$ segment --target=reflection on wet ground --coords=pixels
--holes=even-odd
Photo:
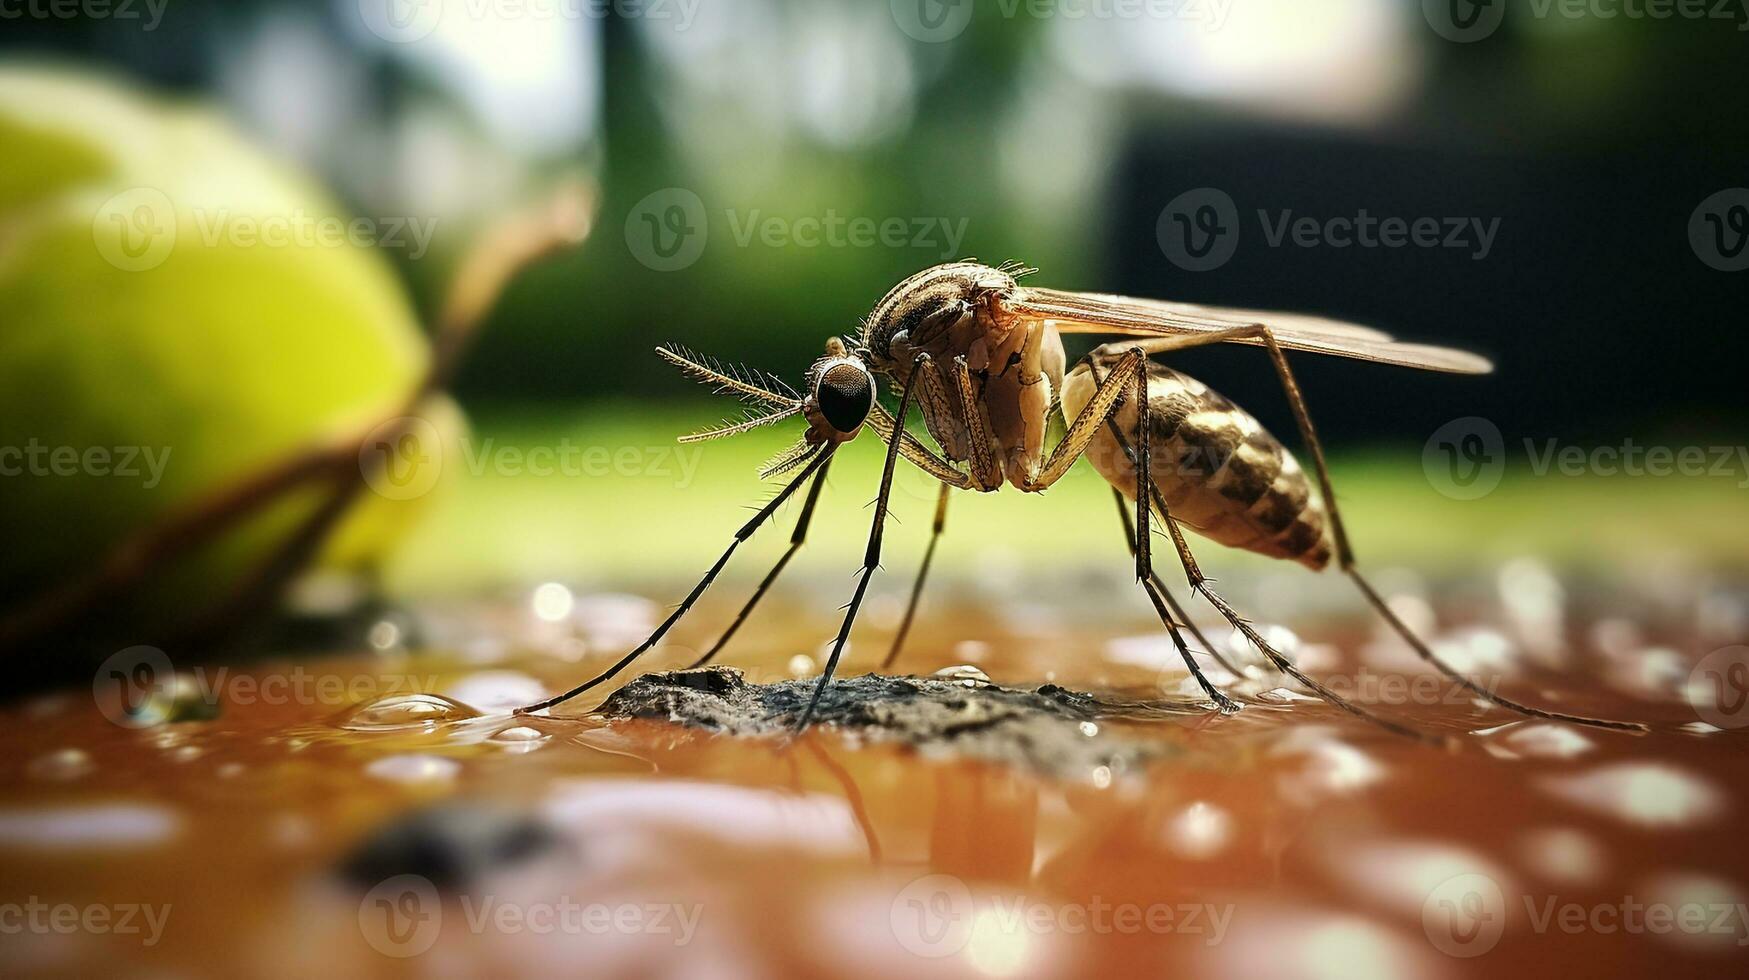
[[[802,739],[724,737],[655,720],[512,716],[510,708],[571,684],[639,640],[662,610],[635,596],[576,595],[552,583],[516,600],[423,611],[372,624],[354,655],[200,670],[130,655],[83,688],[8,706],[0,736],[0,939],[7,973],[304,976],[532,974],[765,976],[778,971],[859,976],[1175,975],[1368,978],[1373,977],[1727,975],[1749,961],[1749,850],[1741,846],[1749,677],[1741,601],[1712,597],[1692,616],[1626,618],[1614,601],[1568,610],[1556,590],[1508,589],[1518,602],[1396,600],[1397,607],[1479,682],[1555,708],[1649,722],[1643,737],[1524,719],[1478,706],[1373,627],[1329,616],[1269,632],[1331,686],[1429,731],[1461,734],[1461,750],[1447,754],[1358,722],[1263,669],[1223,680],[1249,704],[1237,717],[1171,710],[1071,722],[1087,740],[1141,741],[1160,749],[1141,761],[1055,774],[820,730]],[[901,665],[910,671],[1029,689],[1044,684],[1193,708],[1199,693],[1167,641],[1143,620],[1091,623],[970,606],[930,614]],[[728,654],[753,683],[812,676],[827,624],[797,603],[759,619]],[[647,665],[668,670],[688,661],[734,607],[710,605]],[[865,671],[892,632],[875,618],[850,669]],[[411,636],[444,653],[409,653]]]

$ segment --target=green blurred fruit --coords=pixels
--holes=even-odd
[[[310,181],[252,147],[212,113],[139,96],[115,83],[67,71],[0,66],[0,145],[7,149],[0,175],[0,536],[0,590],[14,594],[60,581],[88,566],[114,542],[171,510],[303,447],[360,434],[393,413],[422,377],[431,355],[404,290],[377,250],[307,230],[342,226],[347,217]],[[425,494],[394,493],[366,493],[326,555],[330,561],[367,562],[393,539]],[[306,494],[241,530],[176,577],[215,592],[312,502]],[[454,440],[463,424],[454,406],[439,404],[432,412],[440,439]],[[445,453],[413,454],[438,467]]]

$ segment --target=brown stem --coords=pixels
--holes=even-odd
[[[63,630],[111,598],[128,592],[148,577],[305,484],[326,479],[333,485],[314,511],[237,587],[197,619],[185,638],[192,642],[211,642],[230,632],[279,596],[290,579],[308,564],[372,473],[377,454],[362,454],[365,435],[341,443],[303,449],[133,534],[100,559],[94,571],[48,591],[0,621],[0,656],[10,655],[29,644]],[[487,314],[516,274],[546,256],[581,243],[589,235],[595,201],[593,186],[580,181],[566,185],[544,205],[512,216],[490,229],[464,256],[437,322],[430,368],[395,416],[368,431],[392,441],[408,431],[421,404],[448,386]]]

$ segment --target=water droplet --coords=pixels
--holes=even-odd
[[[366,767],[367,774],[394,782],[413,784],[418,783],[444,782],[452,779],[461,771],[460,763],[453,759],[441,756],[422,754],[397,754],[376,759]]]
[[[1444,883],[1465,876],[1479,876],[1510,894],[1515,888],[1511,874],[1491,859],[1472,849],[1432,840],[1387,839],[1334,848],[1321,857],[1331,875],[1343,881],[1358,898],[1410,916],[1419,916]]]
[[[1582,886],[1594,884],[1602,879],[1607,863],[1605,846],[1583,832],[1568,828],[1549,828],[1528,832],[1523,836],[1519,850],[1524,864],[1533,871],[1550,881],[1566,885]]]
[[[1185,808],[1167,822],[1165,832],[1166,846],[1183,857],[1199,860],[1206,860],[1215,856],[1227,847],[1233,835],[1233,819],[1227,811],[1215,805],[1199,801]]]
[[[570,589],[561,583],[555,582],[548,582],[539,586],[534,590],[531,600],[532,609],[537,618],[543,621],[553,623],[562,622],[571,615],[575,605],[575,599]]]
[[[1110,787],[1112,780],[1112,770],[1106,766],[1099,766],[1092,770],[1090,777],[1093,786],[1097,789],[1103,790]]]
[[[373,623],[367,634],[367,641],[372,648],[380,652],[385,652],[395,649],[400,645],[402,636],[400,626],[392,620],[384,619]]]
[[[1590,811],[1616,817],[1628,823],[1654,827],[1681,827],[1700,823],[1720,815],[1726,808],[1726,798],[1716,787],[1687,772],[1664,764],[1627,762],[1614,764],[1577,776],[1547,777],[1540,782],[1542,788],[1565,801]]]
[[[1651,878],[1635,893],[1646,895],[1650,905],[1667,907],[1673,911],[1674,928],[1647,930],[1662,940],[1690,950],[1719,952],[1738,949],[1749,942],[1749,924],[1744,917],[1745,891],[1730,882],[1707,874],[1691,872],[1662,873]]]
[[[84,777],[96,768],[87,752],[74,748],[65,748],[34,759],[29,766],[29,774],[35,778],[58,781],[68,781]]]
[[[548,693],[544,685],[533,677],[519,672],[494,670],[478,672],[462,678],[448,687],[447,694],[457,702],[485,711],[506,711],[545,699]]]
[[[366,702],[350,710],[337,722],[339,728],[355,731],[396,731],[423,728],[480,717],[480,712],[455,700],[434,694],[419,693],[391,695]]]
[[[1559,666],[1564,658],[1566,643],[1565,609],[1566,595],[1560,581],[1546,565],[1532,558],[1520,558],[1508,562],[1499,572],[1497,583],[1500,599],[1525,651],[1547,667]]]
[[[991,684],[991,680],[987,674],[978,667],[967,664],[944,667],[934,673],[934,677],[949,681],[957,682],[967,687],[974,687]]]
[[[173,812],[163,807],[131,804],[107,804],[94,806],[0,809],[0,844],[15,845],[36,849],[110,847],[125,848],[164,843],[179,830],[179,820]]]
[[[1094,737],[1098,735],[1099,731],[1099,727],[1096,723],[1089,721],[1084,721],[1079,724],[1079,729],[1082,734],[1087,737]]]
[[[1591,739],[1570,727],[1558,724],[1536,723],[1512,723],[1494,730],[1500,733],[1500,744],[1488,743],[1485,747],[1494,756],[1507,759],[1526,758],[1575,758],[1593,750],[1596,746]]]
[[[812,657],[806,654],[796,654],[788,660],[787,668],[789,675],[793,678],[804,678],[816,674],[816,662]]]
[[[516,726],[499,731],[488,737],[487,741],[498,745],[507,751],[520,754],[536,750],[552,737],[530,726]]]
[[[1158,632],[1144,635],[1115,637],[1105,642],[1103,656],[1109,662],[1134,666],[1153,671],[1182,673],[1188,675],[1188,671],[1169,638]]]
[[[68,706],[68,698],[63,695],[48,695],[30,700],[25,707],[25,711],[28,717],[35,718],[47,718],[61,714]]]
[[[612,649],[633,646],[643,641],[654,628],[661,607],[644,597],[609,593],[575,597],[571,617],[591,647]]]
[[[1333,796],[1353,794],[1384,779],[1387,770],[1374,757],[1331,736],[1327,730],[1302,727],[1288,734],[1271,754],[1302,755],[1306,761],[1301,771],[1282,775],[1280,783],[1282,796],[1303,805],[1311,805]]]

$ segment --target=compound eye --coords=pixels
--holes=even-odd
[[[872,376],[863,368],[849,363],[839,363],[831,367],[820,376],[815,392],[815,400],[821,414],[836,431],[843,433],[851,432],[864,422],[872,407],[874,399],[874,384]]]

